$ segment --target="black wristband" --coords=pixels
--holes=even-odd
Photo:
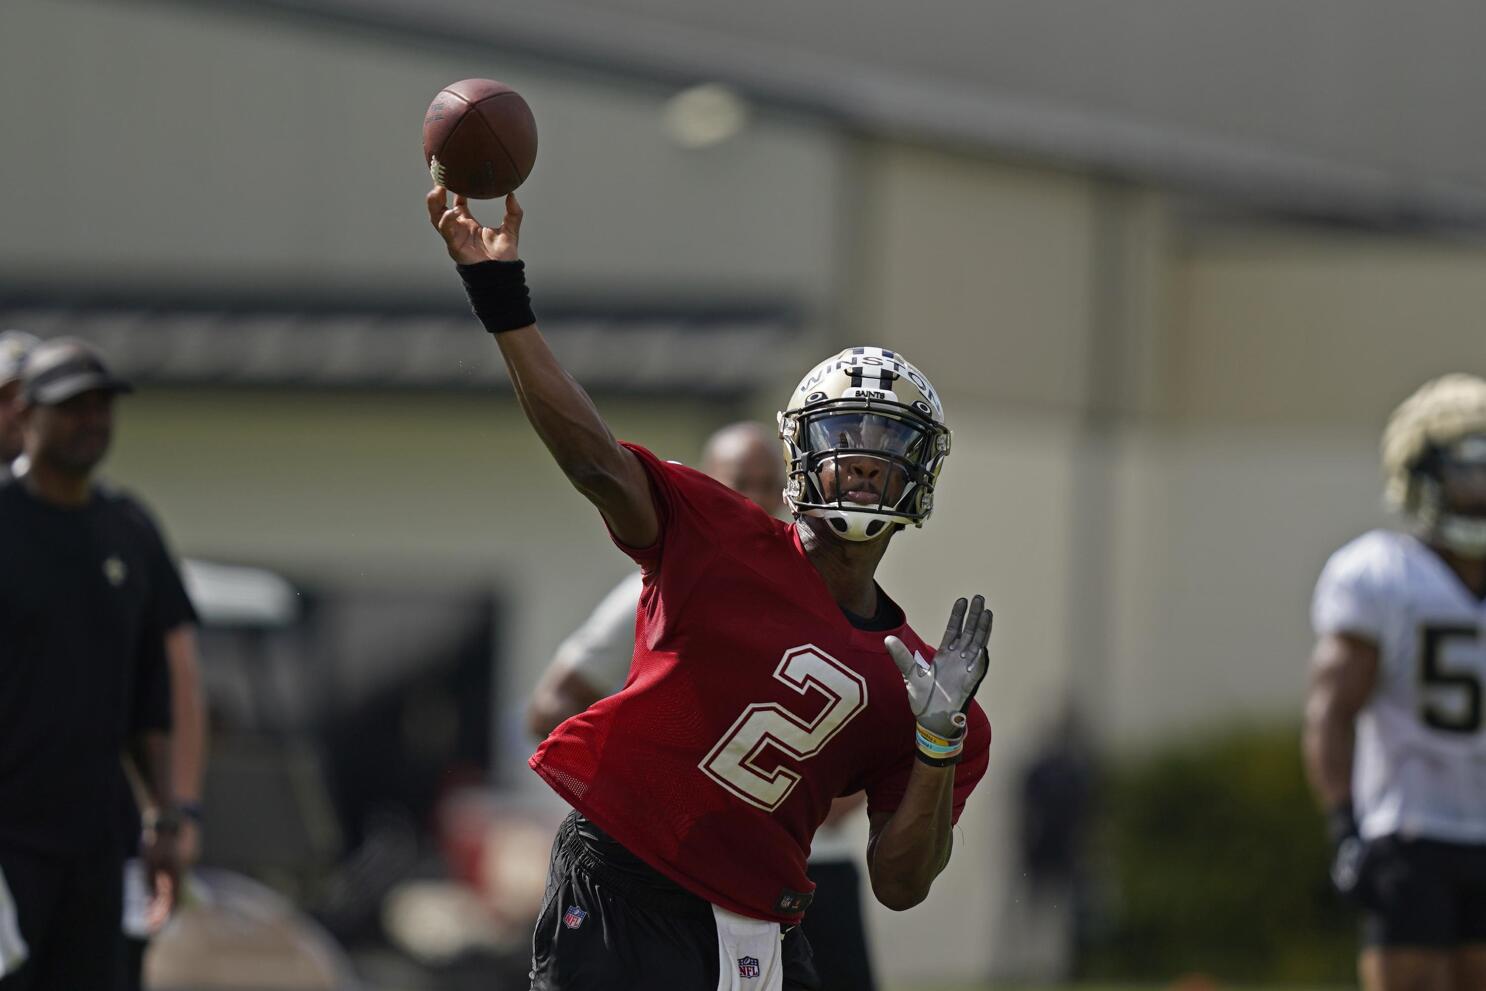
[[[1340,843],[1345,838],[1358,835],[1358,826],[1351,801],[1347,800],[1332,808],[1327,814],[1327,822],[1328,834],[1333,845]]]
[[[529,326],[536,322],[524,276],[524,261],[493,261],[457,266],[473,311],[488,332],[496,334]]]
[[[962,754],[957,754],[951,757],[943,758],[932,757],[926,754],[921,750],[915,750],[917,759],[929,766],[936,767],[944,767],[957,764],[961,761]]]
[[[203,806],[198,802],[188,802],[182,801],[175,804],[175,812],[183,819],[189,819],[200,825],[204,818]]]

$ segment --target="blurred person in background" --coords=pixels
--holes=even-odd
[[[166,635],[189,616],[189,606],[157,526],[138,501],[94,481],[94,472],[111,445],[115,397],[131,386],[111,373],[91,346],[61,338],[34,346],[25,360],[18,413],[27,463],[24,473],[0,484],[0,680],[0,975],[2,989],[113,989],[123,980],[125,954],[122,934],[124,859],[138,850],[159,913],[164,911],[177,880],[179,817],[172,802],[169,735],[171,711]],[[126,756],[156,810],[144,832],[120,814],[130,799],[120,760]]]
[[[1046,731],[1043,740],[1022,771],[1020,783],[1019,850],[1027,900],[1006,915],[1017,927],[1015,946],[1024,959],[1023,970],[1027,978],[1059,983],[1075,978],[1088,950],[1090,903],[1088,846],[1097,786],[1096,764],[1088,733],[1071,703]]]
[[[848,828],[850,817],[865,805],[864,793],[837,798],[813,839],[806,873],[815,884],[814,897],[801,927],[810,944],[823,991],[872,991],[875,987],[860,898],[860,875]],[[619,689],[627,678],[635,646],[636,617],[643,588],[641,571],[629,574],[606,596],[578,629],[563,641],[534,690],[527,712],[528,728],[536,738],[544,739],[562,722]],[[757,422],[740,422],[718,429],[704,444],[700,470],[745,497],[778,520],[791,518],[782,494],[787,480],[776,434]]]
[[[951,445],[939,398],[922,374],[893,351],[851,348],[817,365],[795,389],[779,423],[791,453],[788,496],[795,522],[780,522],[710,478],[615,439],[584,391],[556,361],[536,326],[516,249],[523,212],[512,195],[499,229],[480,225],[463,200],[436,186],[425,198],[430,220],[457,264],[477,318],[496,338],[524,413],[566,476],[598,508],[615,542],[645,573],[632,673],[624,688],[557,727],[529,763],[573,808],[554,842],[545,906],[533,937],[533,991],[644,987],[788,989],[820,987],[799,924],[812,898],[805,865],[811,838],[837,796],[867,790],[869,818],[868,869],[874,895],[895,911],[921,903],[950,858],[953,824],[989,762],[990,725],[973,697],[985,673],[991,618],[980,596],[956,601],[938,652],[918,637],[872,576],[894,533],[928,518],[935,480]]]
[[[12,465],[23,452],[23,439],[20,422],[22,371],[26,356],[39,341],[36,337],[18,330],[0,331],[0,484],[9,479],[12,474]]]
[[[195,636],[194,613],[183,596],[175,611],[181,620],[166,631],[165,648],[171,687],[172,732],[170,736],[172,787],[181,816],[180,837],[177,845],[181,870],[189,870],[199,857],[202,783],[204,771],[206,728]],[[24,471],[23,438],[21,427],[23,368],[27,355],[41,342],[37,337],[19,330],[0,331],[0,484],[11,476],[13,465]],[[126,910],[124,924],[127,941],[125,988],[140,988],[143,955],[152,926],[146,907],[149,900],[141,862],[136,859],[126,865]],[[140,815],[132,788],[126,792],[123,807],[127,832],[139,833]]]
[[[1343,547],[1328,560],[1316,587],[1311,615],[1316,635],[1306,709],[1304,751],[1312,791],[1326,810],[1334,847],[1332,882],[1363,911],[1363,945],[1358,968],[1367,991],[1478,991],[1486,986],[1486,734],[1483,730],[1483,685],[1486,681],[1486,380],[1458,373],[1429,382],[1394,410],[1381,439],[1387,501],[1409,521],[1408,532],[1373,530]]]

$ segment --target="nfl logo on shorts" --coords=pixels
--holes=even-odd
[[[746,956],[738,959],[739,973],[740,978],[757,978],[760,974],[760,964],[758,958],[750,956]]]
[[[577,906],[569,906],[563,917],[563,922],[566,927],[573,930],[578,929],[586,918],[587,912]]]

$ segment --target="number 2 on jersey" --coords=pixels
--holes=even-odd
[[[867,685],[860,675],[812,644],[788,649],[772,676],[803,697],[812,690],[826,697],[828,703],[808,722],[776,702],[750,703],[699,765],[701,770],[735,796],[765,811],[773,811],[790,795],[802,774],[781,765],[767,771],[760,762],[769,747],[798,762],[813,758],[852,719],[867,707]]]

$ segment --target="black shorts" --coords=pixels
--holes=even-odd
[[[13,900],[14,915],[29,955],[17,970],[0,979],[0,991],[42,991],[65,988],[69,991],[112,991],[120,977],[123,950],[122,917],[123,897],[122,858],[111,852],[90,856],[57,857],[0,845],[0,873]]]
[[[875,991],[876,987],[866,935],[861,902],[861,875],[854,861],[848,860],[813,862],[808,865],[808,875],[816,886],[807,914],[801,925],[810,945],[823,991]]]
[[[644,865],[574,812],[561,825],[553,846],[545,897],[533,937],[531,991],[642,991],[659,988],[677,991],[717,991],[720,977],[719,939],[712,905]],[[797,926],[783,930],[784,988],[788,991],[819,991],[808,942]]]
[[[1364,908],[1363,943],[1371,947],[1407,947],[1452,948],[1468,944],[1486,944],[1486,844],[1461,844],[1386,836],[1368,843],[1358,892]]]

